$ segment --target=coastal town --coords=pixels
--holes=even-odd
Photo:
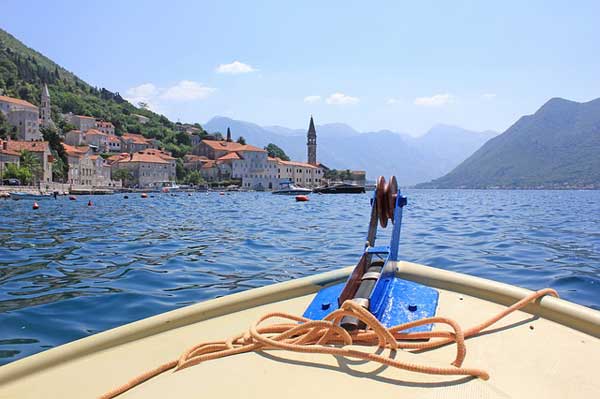
[[[61,131],[53,120],[51,106],[52,97],[47,85],[43,83],[39,107],[22,99],[0,95],[0,114],[13,128],[15,137],[0,138],[0,191],[7,192],[20,185],[39,192],[80,193],[107,193],[125,190],[157,190],[177,186],[178,182],[178,167],[182,167],[186,175],[196,177],[187,181],[191,187],[229,187],[244,191],[272,191],[278,189],[282,181],[308,189],[314,189],[326,184],[334,174],[329,168],[317,160],[317,133],[312,115],[307,132],[307,162],[289,160],[285,154],[270,154],[268,150],[246,143],[241,135],[235,142],[229,127],[225,136],[220,133],[210,134],[191,124],[177,124],[176,129],[188,136],[192,151],[179,159],[162,147],[160,141],[138,133],[124,132],[118,135],[112,122],[91,116],[66,113],[59,114],[63,126],[69,126],[68,131]],[[58,151],[65,153],[68,173],[60,178],[53,177],[53,168],[58,167]],[[365,187],[366,172],[347,170],[345,180]],[[51,148],[51,143],[45,139],[43,131],[57,132],[62,149]],[[149,121],[142,115],[134,115],[141,126]]]

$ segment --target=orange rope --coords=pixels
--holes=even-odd
[[[184,352],[179,359],[168,362],[133,379],[121,386],[103,395],[100,399],[111,399],[168,370],[178,371],[206,361],[252,351],[268,349],[282,349],[295,352],[329,354],[373,361],[384,365],[421,373],[443,375],[469,375],[487,380],[489,376],[484,370],[461,367],[466,355],[465,339],[479,333],[509,314],[546,295],[558,297],[556,290],[547,288],[530,294],[493,317],[464,331],[454,320],[442,317],[431,317],[386,328],[367,310],[351,301],[344,302],[341,308],[331,313],[323,320],[313,320],[280,312],[268,313],[251,325],[248,331],[223,341],[215,341],[198,344]],[[456,356],[451,365],[454,367],[436,367],[400,361],[376,354],[345,348],[344,345],[376,345],[381,348],[398,349],[430,349],[445,345],[455,341],[457,348]],[[350,334],[337,324],[345,316],[354,316],[366,324],[367,328]],[[435,323],[447,324],[454,331],[437,331],[413,333],[402,333],[401,331],[417,326]],[[273,318],[287,319],[291,322],[261,326],[264,322]],[[431,341],[415,343],[400,342],[400,340],[426,340]]]

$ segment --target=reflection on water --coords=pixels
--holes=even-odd
[[[33,212],[29,201],[0,201],[0,364],[107,329],[178,307],[248,289],[347,266],[358,260],[366,233],[369,214],[369,195],[313,195],[308,203],[296,203],[293,197],[274,196],[268,193],[235,193],[221,197],[216,193],[158,194],[144,200],[131,194],[128,200],[119,195],[93,198],[95,206],[89,208],[85,196],[74,202],[63,198],[42,201],[40,210]],[[549,286],[558,290],[562,297],[600,310],[600,191],[487,191],[409,190],[400,252],[403,259],[489,278],[535,289]],[[389,229],[380,236],[380,243],[389,241]]]

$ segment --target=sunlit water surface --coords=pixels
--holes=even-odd
[[[134,194],[125,200],[122,195],[87,197],[40,201],[40,210],[32,211],[32,201],[0,201],[0,365],[60,344],[169,310],[220,296],[351,265],[360,257],[370,213],[369,195],[313,195],[308,203],[296,203],[293,197],[276,196],[268,193],[235,193],[221,196],[217,193],[157,194],[145,200]],[[471,274],[534,289],[549,287],[557,289],[563,298],[600,310],[600,191],[494,191],[408,190],[409,204],[405,209],[400,258],[436,267]],[[380,233],[380,243],[387,243],[389,235]],[[86,206],[91,197],[95,206]]]

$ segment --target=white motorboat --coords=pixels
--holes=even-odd
[[[286,180],[281,182],[280,183],[280,188],[272,192],[273,194],[284,195],[306,195],[312,193],[312,190],[306,188],[298,187],[293,184],[291,180]]]

